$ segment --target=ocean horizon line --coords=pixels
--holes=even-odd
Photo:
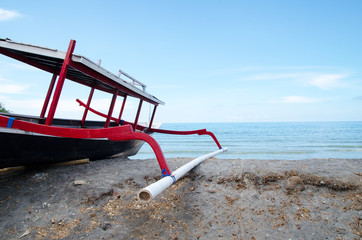
[[[204,129],[213,132],[219,141],[222,147],[227,147],[228,151],[220,155],[219,158],[228,159],[242,158],[257,159],[294,159],[327,158],[360,158],[362,151],[362,121],[317,121],[315,122],[247,122],[197,123],[166,123],[160,128],[180,131],[187,130]],[[153,136],[158,142],[162,148],[166,157],[170,158],[177,157],[192,157],[211,152],[215,149],[215,144],[210,136],[196,136],[192,135],[184,136],[171,135],[155,133]],[[137,158],[148,158],[154,155],[149,146],[145,145],[137,155]]]
[[[214,121],[206,122],[165,122],[157,121],[163,124],[207,124],[232,123],[256,123],[335,123],[342,122],[340,123],[347,122],[362,122],[362,120],[326,120],[324,121],[318,120],[314,121],[233,121],[227,122],[229,121],[224,121],[216,122],[218,121],[212,122]]]

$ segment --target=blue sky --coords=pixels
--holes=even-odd
[[[0,4],[0,37],[66,51],[70,38],[77,41],[75,53],[86,56],[95,62],[101,58],[103,68],[115,73],[121,69],[148,85],[147,91],[164,101],[167,105],[158,107],[156,121],[165,122],[235,122],[282,121],[362,121],[362,1],[210,1],[57,1],[16,1],[2,0]],[[39,115],[51,76],[0,55],[0,101],[13,112]],[[78,118],[82,113],[75,102],[76,98],[86,99],[89,89],[67,82],[65,86],[58,111],[56,116]],[[111,96],[97,92],[93,107],[106,113]],[[127,106],[128,114],[126,118],[133,119],[137,103],[131,100]],[[142,116],[146,121],[149,116],[149,106],[143,107]]]

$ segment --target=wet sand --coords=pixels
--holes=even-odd
[[[0,171],[0,239],[360,239],[362,235],[362,159],[315,159],[294,161],[290,160],[228,160],[213,158],[204,162],[150,203],[141,203],[136,196],[139,190],[159,179],[161,174],[156,160],[133,160],[118,158],[73,165],[49,166],[38,168],[22,168],[5,171]],[[168,159],[169,167],[174,170],[191,159]],[[295,186],[287,180],[297,180]]]

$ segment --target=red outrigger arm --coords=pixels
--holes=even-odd
[[[222,148],[219,142],[213,133],[208,131],[205,129],[196,130],[188,131],[182,131],[168,130],[160,129],[148,128],[140,125],[136,125],[136,129],[141,131],[145,131],[151,133],[155,132],[158,133],[166,134],[181,135],[192,135],[196,134],[201,135],[210,135],[220,150]],[[88,109],[90,111],[102,117],[108,118],[107,117],[107,115],[95,110],[88,106]],[[87,107],[87,105],[77,98],[76,100],[81,106],[86,107]],[[123,120],[119,123],[124,124],[133,124],[131,123]],[[117,124],[118,120],[117,118],[111,117],[111,120],[115,121]]]

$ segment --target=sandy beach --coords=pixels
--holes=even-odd
[[[139,190],[161,178],[156,159],[142,160],[130,160],[126,158],[119,158],[71,165],[46,166],[39,168],[18,168],[0,172],[0,239],[360,239],[362,235],[362,159],[330,159],[288,160],[227,160],[215,158],[207,160],[155,199],[148,203],[141,203],[136,196]],[[191,159],[167,159],[171,169],[175,170]]]

